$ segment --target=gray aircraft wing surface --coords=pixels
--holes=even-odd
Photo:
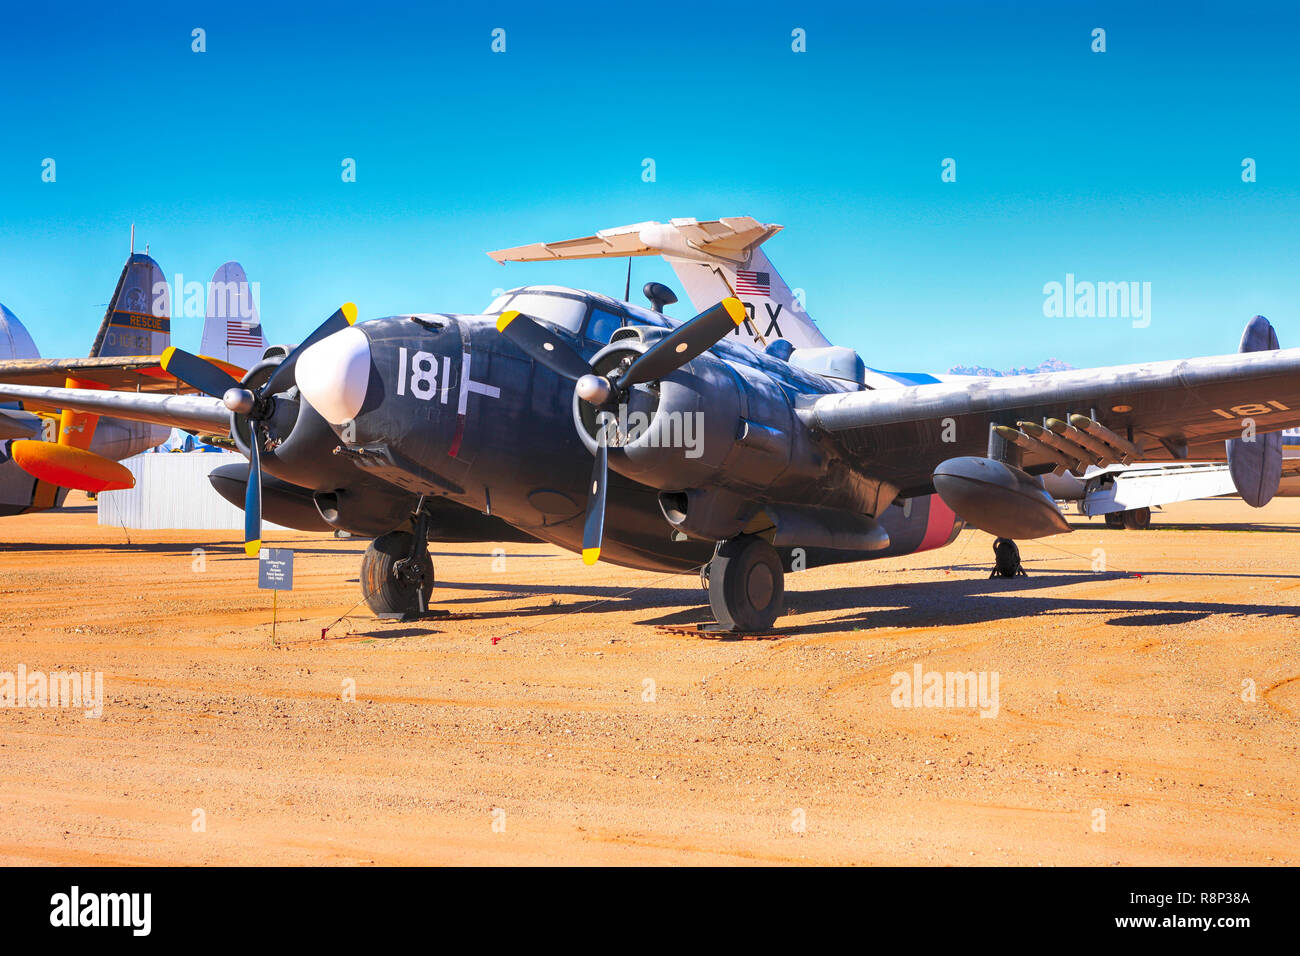
[[[186,429],[225,432],[230,425],[230,413],[221,400],[199,395],[169,395],[0,384],[0,400],[21,400],[27,408],[52,411],[67,408],[90,413]]]
[[[986,455],[991,427],[1085,415],[1142,448],[1139,460],[1224,459],[1224,440],[1241,438],[1249,418],[1258,433],[1276,432],[1300,424],[1300,348],[1189,359],[863,391],[805,397],[796,411],[802,421],[838,449],[851,467],[870,477],[890,482],[905,496],[931,493],[933,470],[948,458]],[[1058,463],[1046,456],[1026,450],[1023,466],[1041,472]]]

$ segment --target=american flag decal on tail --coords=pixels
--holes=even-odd
[[[227,319],[227,345],[232,346],[259,346],[263,345],[263,339],[260,324],[255,322],[235,319]]]
[[[766,296],[770,296],[770,273],[741,270],[737,270],[735,288],[737,295],[748,294]]]

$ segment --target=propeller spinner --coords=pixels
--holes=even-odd
[[[320,340],[355,323],[358,310],[353,303],[346,303],[319,326],[284,358],[262,386],[251,389],[208,360],[174,347],[167,348],[161,356],[161,366],[171,375],[209,396],[220,399],[231,412],[248,420],[251,433],[249,471],[245,501],[245,553],[256,557],[261,547],[261,507],[262,477],[260,457],[261,448],[266,440],[266,423],[273,416],[275,409],[274,396],[289,389],[295,384],[294,369],[303,351]]]

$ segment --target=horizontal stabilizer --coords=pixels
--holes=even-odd
[[[719,259],[735,263],[744,263],[752,250],[782,229],[780,225],[761,223],[751,217],[734,217],[702,222],[692,219],[674,219],[666,224],[650,221],[603,230],[591,236],[553,242],[540,242],[487,253],[498,263],[513,261],[525,262],[655,255],[662,255],[710,261]]]

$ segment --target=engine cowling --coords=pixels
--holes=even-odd
[[[573,416],[580,439],[593,454],[602,431],[608,442],[610,467],[627,477],[663,491],[680,491],[708,486],[751,494],[768,488],[789,467],[794,449],[792,412],[780,388],[759,371],[728,365],[705,353],[658,381],[633,387],[616,406],[597,408],[574,394]],[[639,329],[636,337],[618,339],[592,357],[595,373],[605,375],[643,351],[662,331]]]

